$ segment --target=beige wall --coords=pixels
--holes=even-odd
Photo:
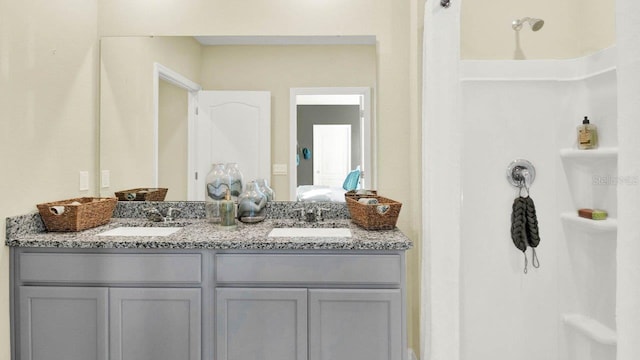
[[[289,127],[290,123],[289,112],[290,88],[303,87],[368,87],[372,89],[372,95],[376,95],[376,46],[357,45],[337,46],[206,46],[203,50],[201,86],[206,90],[263,90],[271,92],[272,117],[271,122],[271,162],[289,164]],[[289,176],[271,176],[271,187],[275,190],[277,200],[289,200]]]
[[[587,55],[611,46],[616,44],[616,13],[615,15],[616,4],[616,0],[583,0],[579,5],[579,10],[577,19],[575,23],[575,28],[578,32],[577,37],[580,39],[581,43],[579,56]]]
[[[153,63],[157,62],[191,79],[199,79],[201,53],[199,43],[192,38],[180,37],[143,37],[111,38],[101,39],[100,124],[100,169],[111,171],[110,187],[101,189],[102,196],[113,196],[113,192],[133,188],[153,186],[153,162],[148,160],[153,158],[153,116],[154,112],[153,99]]]
[[[81,196],[93,196],[95,190],[97,122],[96,108],[98,51],[97,30],[97,1],[85,0],[57,0],[53,2],[45,1],[0,1],[0,162],[2,175],[0,181],[0,238],[5,240],[5,217],[34,212],[37,203]],[[0,248],[0,359],[10,359],[9,300],[9,248],[3,245]],[[90,172],[90,191],[79,191],[79,173],[82,169]]]
[[[187,199],[187,186],[188,156],[187,152],[188,128],[188,94],[187,90],[165,81],[159,81],[159,121],[158,144],[159,152],[158,181],[159,187],[169,188],[165,201],[179,201]]]
[[[461,58],[466,59],[516,59],[515,53],[519,50],[525,59],[560,59],[580,57],[611,46],[615,43],[615,0],[570,0],[566,1],[544,0],[535,1],[521,0],[497,0],[493,1],[465,1],[462,8],[461,41]],[[512,21],[526,16],[544,19],[545,23],[543,28],[537,32],[533,32],[528,25],[524,25],[521,31],[515,32],[511,27]]]

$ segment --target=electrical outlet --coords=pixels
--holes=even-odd
[[[272,171],[273,175],[287,175],[288,171],[287,166],[287,164],[273,164]]]
[[[101,186],[102,188],[106,188],[110,187],[110,171],[108,170],[102,170],[101,173]]]
[[[88,171],[80,171],[79,174],[79,190],[81,191],[85,191],[89,190],[89,175]]]

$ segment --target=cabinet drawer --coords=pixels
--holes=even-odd
[[[267,255],[257,254],[218,254],[216,258],[216,278],[218,282],[249,283],[262,283],[349,284],[369,284],[392,285],[400,284],[403,264],[399,255],[305,255],[271,254]]]
[[[135,283],[139,282],[152,283],[191,283],[196,284],[201,282],[201,254],[90,254],[68,253],[20,253],[19,260],[19,278],[21,282],[84,283]]]

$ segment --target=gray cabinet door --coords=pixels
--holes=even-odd
[[[216,340],[217,360],[307,360],[307,289],[241,288],[217,288],[216,293],[216,323]]]
[[[111,288],[109,296],[110,302],[110,360],[201,360],[201,289],[149,288]]]
[[[397,360],[403,358],[402,343],[401,293],[399,289],[382,290],[318,289],[310,289],[309,294],[309,360]]]
[[[20,286],[19,291],[19,360],[107,360],[108,322],[108,292],[107,288],[63,287],[38,287]]]

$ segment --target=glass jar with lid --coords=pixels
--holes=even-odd
[[[238,196],[242,193],[243,189],[243,175],[239,168],[238,163],[227,163],[225,167],[226,167],[226,172],[228,176],[228,182],[229,188],[231,195],[232,200],[237,201]]]
[[[261,191],[267,196],[267,200],[270,201],[274,201],[275,199],[275,193],[273,189],[269,187],[268,183],[266,179],[257,179],[256,181]]]
[[[226,194],[229,189],[229,176],[227,173],[225,164],[217,163],[212,165],[212,169],[207,175],[205,179],[205,207],[207,219],[213,223],[220,223],[220,216],[219,207],[220,201],[224,200]]]
[[[238,198],[238,220],[247,223],[253,223],[263,221],[266,217],[266,209],[267,197],[260,189],[256,181],[252,181],[247,184],[244,191]]]

